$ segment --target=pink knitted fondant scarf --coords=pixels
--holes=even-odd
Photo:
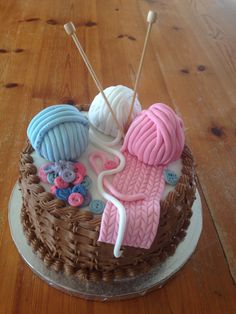
[[[127,219],[123,245],[135,247],[146,248],[150,247],[155,237],[159,223],[160,211],[160,199],[164,189],[163,166],[156,167],[150,166],[143,163],[125,151],[126,165],[124,170],[116,175],[113,181],[114,188],[121,193],[130,195],[140,193],[144,193],[146,197],[142,200],[127,202],[129,201],[121,201],[126,210],[126,215]],[[107,202],[102,218],[99,241],[115,244],[117,237],[119,222],[119,214],[115,206],[111,202]]]
[[[136,195],[144,194],[146,198],[133,201],[129,201],[120,199],[125,208],[127,219],[123,245],[149,249],[155,237],[158,228],[160,213],[160,201],[164,188],[164,183],[163,170],[166,165],[180,158],[184,145],[184,137],[182,121],[171,108],[163,104],[154,104],[147,110],[143,110],[132,123],[125,137],[123,146],[121,150],[125,156],[126,162],[125,168],[119,173],[115,175],[113,182],[114,191],[119,191],[114,196],[119,195]],[[116,208],[111,202],[107,202],[102,218],[99,240],[105,242],[114,244],[116,241],[119,223],[119,214]]]

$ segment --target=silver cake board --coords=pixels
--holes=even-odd
[[[148,272],[133,278],[128,278],[113,282],[94,282],[82,281],[72,276],[68,276],[62,273],[58,273],[46,267],[42,261],[34,254],[23,233],[23,229],[21,223],[20,215],[22,204],[22,199],[18,184],[16,184],[13,189],[9,202],[9,211],[8,215],[11,234],[18,251],[24,260],[32,270],[38,276],[51,286],[72,295],[87,299],[105,301],[119,299],[124,299],[136,297],[144,295],[149,291],[155,288],[159,288],[178,272],[184,265],[192,255],[197,245],[202,229],[202,210],[200,197],[198,191],[192,209],[193,214],[191,218],[191,222],[187,230],[187,233],[184,239],[178,246],[174,255],[169,257],[164,263]]]

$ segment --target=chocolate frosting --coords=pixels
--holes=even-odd
[[[185,146],[181,157],[183,165],[182,174],[174,190],[168,194],[165,200],[161,202],[161,210],[159,227],[154,241],[150,249],[144,249],[128,247],[122,247],[123,253],[119,259],[113,257],[113,245],[98,242],[99,231],[101,222],[101,216],[69,206],[63,201],[57,199],[50,193],[45,191],[37,174],[37,169],[31,156],[33,149],[31,145],[27,144],[20,157],[20,175],[19,182],[21,187],[23,202],[21,214],[22,223],[25,235],[34,252],[44,261],[45,265],[57,271],[63,271],[67,274],[83,279],[95,281],[99,280],[110,281],[132,276],[149,270],[152,266],[162,262],[170,255],[174,254],[177,245],[185,236],[191,215],[191,208],[195,197],[196,183],[193,158],[189,148]]]

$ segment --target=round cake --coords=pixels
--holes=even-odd
[[[191,217],[191,208],[195,198],[196,184],[193,158],[190,149],[185,145],[182,121],[171,108],[163,104],[154,104],[146,110],[141,110],[141,104],[136,100],[132,116],[132,121],[126,133],[122,134],[115,128],[111,112],[104,109],[103,99],[98,94],[88,109],[64,104],[51,106],[43,110],[32,119],[27,130],[28,142],[20,157],[20,176],[19,181],[22,193],[23,205],[21,215],[24,233],[32,249],[45,264],[56,271],[75,276],[82,280],[99,281],[111,281],[134,276],[147,271],[152,267],[162,263],[168,256],[173,255],[178,244],[185,236]],[[127,106],[133,91],[126,87],[114,86],[104,90],[119,123],[124,130],[128,117]]]

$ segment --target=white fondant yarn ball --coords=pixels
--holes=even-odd
[[[133,95],[134,91],[128,87],[121,85],[116,86],[112,86],[105,89],[104,92],[108,100],[121,127],[124,128],[127,122],[128,117],[131,105]],[[107,135],[115,137],[117,136],[117,128],[110,111],[108,107],[103,98],[100,92],[94,99],[91,104],[88,114],[89,120],[92,125],[101,132]],[[132,120],[136,117],[141,110],[141,105],[136,96],[132,116]]]

